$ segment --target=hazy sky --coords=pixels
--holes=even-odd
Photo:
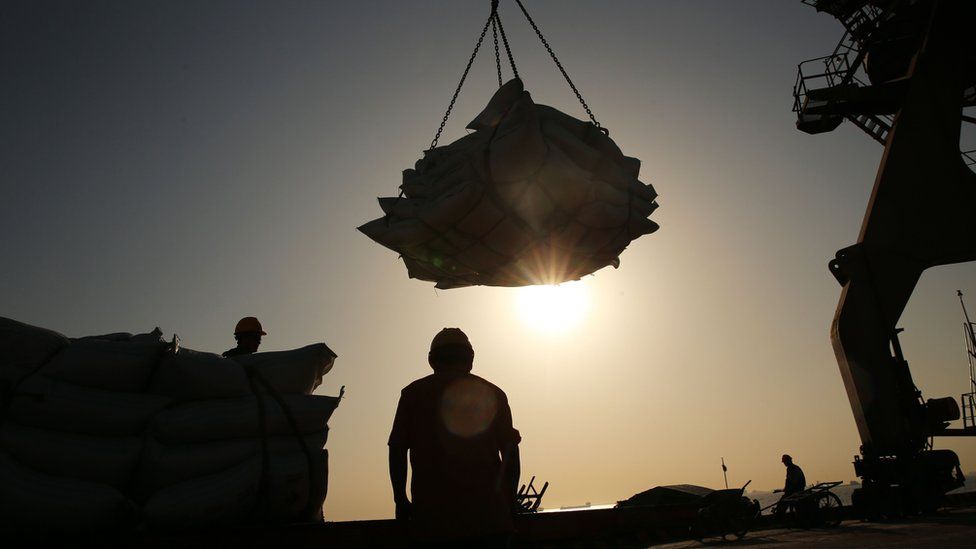
[[[267,327],[264,351],[325,341],[341,356],[319,392],[333,395],[345,384],[347,397],[331,421],[329,519],[392,517],[385,445],[400,388],[430,371],[425,358],[431,336],[444,326],[462,326],[477,349],[475,371],[507,390],[522,437],[523,473],[552,483],[544,506],[613,502],[660,483],[722,484],[721,457],[729,464],[729,482],[768,489],[782,484],[781,453],[791,452],[810,480],[853,480],[851,460],[860,444],[827,333],[840,291],[826,262],[856,238],[882,148],[848,123],[829,135],[811,136],[795,131],[791,92],[797,62],[829,53],[843,33],[839,22],[795,1],[525,1],[599,119],[626,154],[642,159],[642,177],[660,192],[659,232],[636,241],[621,257],[621,266],[584,279],[589,306],[579,326],[561,333],[538,332],[518,314],[519,289],[476,288],[435,291],[430,283],[410,280],[397,256],[354,230],[381,213],[374,197],[396,195],[401,170],[412,165],[432,138],[489,7],[481,0],[314,2],[197,1],[25,2],[0,1],[0,314],[74,335],[161,328],[191,348],[220,352],[232,346],[231,328],[240,316],[257,315]],[[971,290],[976,309],[976,265],[935,269],[924,277],[904,317],[903,344],[917,383],[927,397],[957,396],[969,388],[956,289]],[[583,118],[580,107],[511,1],[502,0],[501,9],[523,80],[534,99]],[[491,49],[478,59],[441,142],[457,138],[495,89]],[[966,470],[976,469],[976,442],[938,440],[959,452]]]

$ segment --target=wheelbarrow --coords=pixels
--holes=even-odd
[[[758,501],[744,496],[745,488],[751,483],[751,479],[743,487],[714,491],[702,497],[698,504],[696,520],[690,529],[691,538],[697,540],[712,536],[725,538],[729,535],[733,535],[737,539],[743,538],[751,528],[760,511],[760,506]]]

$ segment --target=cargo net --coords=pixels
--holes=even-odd
[[[641,161],[625,156],[601,129],[547,106],[535,104],[519,79],[513,79],[498,90],[484,111],[467,126],[474,132],[448,145],[429,150],[414,167],[403,172],[402,196],[378,199],[385,215],[358,228],[369,238],[401,254],[410,277],[433,282],[442,289],[476,285],[513,286],[560,283],[582,277],[608,265],[619,266],[619,256],[633,239],[656,231],[659,225],[647,218],[657,207],[654,188],[637,180]]]
[[[410,277],[433,282],[442,289],[479,285],[498,286],[523,286],[576,280],[606,266],[619,267],[619,255],[635,239],[659,229],[648,217],[657,208],[655,188],[638,180],[640,160],[625,156],[598,123],[521,2],[517,2],[592,120],[586,123],[549,106],[535,104],[520,80],[509,50],[508,55],[515,78],[501,86],[501,67],[496,38],[496,58],[500,87],[483,111],[466,127],[474,132],[445,146],[435,147],[444,125],[443,121],[432,146],[412,169],[404,170],[400,197],[378,198],[385,216],[360,226],[359,230],[381,245],[400,253]],[[444,118],[445,123],[488,28],[499,29],[508,51],[508,42],[494,6]]]
[[[166,531],[321,520],[328,479],[327,423],[341,398],[311,394],[331,368],[336,355],[321,342],[291,351],[256,353],[231,359],[179,347],[176,340],[165,342],[159,330],[134,336],[127,333],[72,339],[51,331],[0,317],[0,513],[0,535],[59,536],[113,532]]]

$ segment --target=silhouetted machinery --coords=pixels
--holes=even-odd
[[[828,266],[843,288],[831,329],[831,338],[862,442],[861,454],[854,459],[855,472],[863,479],[862,488],[854,493],[854,504],[871,517],[926,510],[937,506],[944,493],[964,483],[957,456],[952,450],[933,450],[933,436],[976,436],[976,426],[964,421],[964,428],[949,429],[949,422],[960,418],[959,406],[952,397],[924,400],[913,379],[899,343],[897,323],[923,271],[930,267],[976,260],[976,175],[971,171],[976,151],[960,151],[961,123],[976,123],[963,109],[976,104],[976,34],[972,33],[976,3],[970,0],[802,0],[842,21],[847,31],[832,55],[800,63],[794,94],[798,129],[811,134],[831,131],[846,119],[886,146],[856,245],[839,250]]]

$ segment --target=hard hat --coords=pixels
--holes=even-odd
[[[464,332],[458,328],[443,328],[433,339],[430,346],[431,352],[438,348],[453,345],[457,345],[471,347],[470,341]]]
[[[265,331],[264,332],[260,322],[256,317],[252,317],[245,317],[239,320],[235,328],[234,335],[237,335],[245,333],[260,333],[260,335],[267,335]]]

